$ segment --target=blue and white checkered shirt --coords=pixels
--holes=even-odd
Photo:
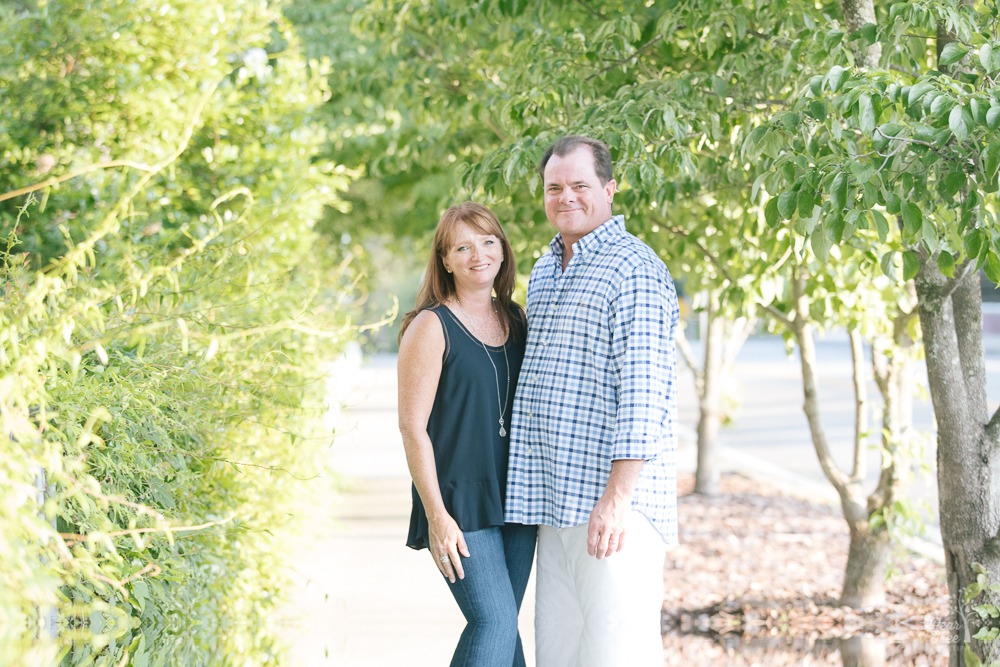
[[[562,269],[563,239],[558,235],[550,244],[551,251],[537,260],[530,277],[527,299],[529,326],[527,346],[513,408],[505,518],[509,522],[567,527],[588,523],[591,510],[604,492],[614,459],[645,459],[632,499],[632,507],[649,518],[669,547],[677,544],[676,455],[677,393],[675,331],[680,317],[676,292],[666,266],[648,246],[626,231],[623,216],[615,216],[574,244],[572,257],[564,273]]]

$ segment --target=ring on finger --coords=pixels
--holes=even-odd
[[[444,564],[450,563],[450,557],[447,555],[443,555],[438,558],[441,563],[446,563]]]

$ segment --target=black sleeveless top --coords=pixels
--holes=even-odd
[[[526,333],[518,314],[504,346],[483,346],[446,306],[440,305],[430,309],[441,321],[445,339],[445,351],[435,399],[428,421],[427,430],[432,443],[437,474],[444,505],[461,530],[468,532],[504,524],[504,503],[506,493],[510,424],[515,389],[524,354]],[[425,510],[414,485],[411,490],[413,505],[406,545],[417,550],[428,547],[428,523]],[[497,395],[499,385],[500,400],[506,400],[504,419],[506,436],[499,435],[500,408]]]

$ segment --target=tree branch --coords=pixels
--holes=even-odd
[[[724,265],[720,262],[716,256],[708,251],[700,242],[693,238],[691,234],[678,227],[669,227],[669,231],[686,239],[697,247],[702,254],[710,261],[727,281],[734,285],[738,284],[737,280],[732,276]],[[790,329],[792,328],[792,320],[786,315],[768,303],[767,305],[761,305],[771,316]]]
[[[155,171],[157,167],[128,160],[113,160],[87,166],[59,177],[53,177],[44,181],[0,194],[0,202],[37,191],[73,179],[91,172],[118,167],[125,167],[145,172]]]
[[[805,290],[805,281],[799,274],[793,278],[793,287],[795,302],[795,319],[792,324],[792,330],[799,348],[804,399],[803,407],[809,426],[812,440],[817,457],[826,477],[835,488],[841,498],[846,511],[848,503],[850,481],[834,460],[821,423],[817,383],[815,375],[816,360],[815,345],[811,326],[808,320],[809,305]]]
[[[97,531],[86,535],[70,533],[58,533],[70,545],[80,542],[93,541],[109,538],[155,533],[170,534],[180,532],[189,532],[198,531],[231,522],[235,517],[227,518],[196,525],[158,528],[138,528],[106,532]]]
[[[663,40],[664,35],[658,35],[654,38],[637,48],[635,52],[627,57],[619,60],[612,61],[605,67],[587,77],[586,81],[589,81],[600,76],[611,69],[620,65],[623,65],[640,57],[643,52],[658,42]]]
[[[859,481],[865,479],[866,469],[864,454],[864,440],[868,429],[867,416],[867,407],[868,403],[867,384],[864,371],[864,356],[863,341],[858,328],[852,328],[849,334],[850,346],[852,361],[852,375],[855,398],[855,420],[853,462],[851,476],[853,480]]]
[[[701,371],[699,367],[691,346],[686,334],[686,326],[682,326],[679,335],[676,340],[676,344],[679,352],[686,365],[692,372],[696,379],[696,385]]]
[[[745,34],[768,41],[772,41],[779,46],[786,48],[792,47],[793,42],[785,38],[772,35],[755,30],[748,30]]]

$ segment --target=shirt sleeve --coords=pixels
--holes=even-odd
[[[676,415],[672,414],[676,405],[675,394],[677,390],[675,333],[679,318],[679,307],[675,289],[665,269],[647,262],[639,264],[623,281],[611,307],[611,361],[617,408],[611,460],[630,459],[651,460],[673,445]]]

